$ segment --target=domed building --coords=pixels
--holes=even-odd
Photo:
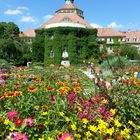
[[[57,27],[71,27],[86,28],[92,28],[92,26],[85,21],[84,18],[83,11],[79,8],[74,5],[74,0],[65,0],[65,4],[62,8],[58,9],[55,13],[56,13],[56,15],[44,24],[38,28],[41,29],[45,29]]]
[[[98,54],[98,50],[99,50],[98,46],[96,42],[97,36],[97,30],[92,28],[90,24],[85,21],[83,11],[79,8],[74,5],[74,0],[65,0],[65,4],[59,9],[55,12],[55,16],[42,25],[37,29],[36,30],[36,36],[35,41],[33,44],[33,54],[36,62],[44,59],[44,64],[47,65],[53,64],[58,65],[65,65],[63,66],[75,65],[79,64],[90,57],[94,54]]]

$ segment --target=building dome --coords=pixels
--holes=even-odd
[[[49,21],[45,23],[41,26],[40,25],[39,29],[45,29],[59,27],[70,27],[85,28],[91,28],[93,27],[84,20],[83,11],[75,6],[73,3],[74,3],[74,0],[65,0],[65,5],[61,8],[56,11],[56,15],[49,20]]]

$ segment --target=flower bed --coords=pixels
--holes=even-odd
[[[100,81],[97,76],[98,81],[95,83],[94,79],[91,84],[88,78],[83,76],[83,73],[73,68],[63,68],[59,69],[55,67],[47,68],[30,68],[22,67],[16,68],[15,66],[7,76],[9,77],[4,85],[0,85],[0,139],[5,140],[11,139],[18,140],[26,140],[30,139],[49,140],[91,140],[95,139],[100,140],[110,140],[114,139],[118,140],[129,139],[136,140],[140,139],[140,94],[140,90],[131,79],[130,73],[127,73],[127,79],[122,76],[113,78],[111,82],[111,88],[107,88],[104,81]],[[90,91],[90,94],[85,94],[85,91]]]

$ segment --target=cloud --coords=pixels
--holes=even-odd
[[[23,14],[24,10],[27,10],[25,11],[29,10],[29,8],[24,6],[19,6],[15,9],[9,9],[5,11],[4,10],[4,14],[9,15],[19,15]]]
[[[20,6],[16,8],[19,10],[29,10],[29,8],[24,6]]]
[[[94,28],[102,28],[102,26],[98,24],[94,23],[89,24]]]
[[[4,14],[9,15],[17,15],[22,14],[22,11],[17,9],[13,10],[9,9],[5,11]]]
[[[108,27],[113,28],[122,28],[124,26],[122,24],[118,24],[115,22],[111,22],[113,23],[108,24]]]
[[[45,16],[42,18],[46,21],[53,17],[54,16],[49,14]]]
[[[20,21],[20,22],[29,23],[35,23],[36,21],[33,17],[29,16],[23,16]]]

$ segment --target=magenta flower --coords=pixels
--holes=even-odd
[[[27,119],[27,124],[26,125],[31,127],[32,125],[33,127],[34,120],[30,117],[28,118]]]
[[[28,140],[28,137],[23,133],[17,133],[17,134],[14,138],[14,140]]]
[[[18,113],[14,110],[10,111],[9,111],[7,115],[7,116],[9,120],[13,120],[13,119],[18,117]]]
[[[82,111],[78,113],[78,115],[80,118],[81,119],[86,118],[86,113],[83,111]]]
[[[106,109],[106,108],[105,104],[102,104],[101,111],[101,113],[104,113]]]
[[[93,121],[94,119],[94,115],[91,111],[90,114],[88,116],[88,120],[89,120]]]
[[[71,103],[75,103],[76,101],[76,95],[74,91],[69,91],[67,95],[68,97],[68,102]]]
[[[108,118],[111,116],[111,112],[110,111],[106,111],[105,113],[105,117]]]
[[[69,139],[70,140],[74,140],[73,136],[71,135],[73,134],[65,133],[64,133],[60,139],[61,140],[65,140]]]

